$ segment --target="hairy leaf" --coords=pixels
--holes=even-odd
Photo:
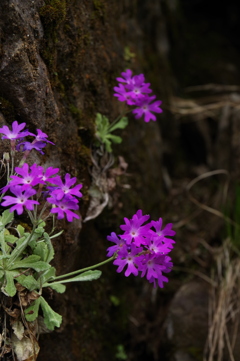
[[[115,143],[119,143],[118,144],[122,142],[122,138],[118,136],[110,134],[108,134],[107,137],[109,139],[113,142]]]
[[[22,260],[14,262],[13,265],[12,263],[8,269],[12,270],[15,269],[27,268],[31,268],[39,272],[42,271],[44,271],[51,267],[50,264],[47,263],[42,261],[39,261],[40,257],[36,255],[30,255],[30,256]]]
[[[17,290],[14,283],[14,277],[16,274],[16,272],[6,271],[5,274],[5,283],[6,281],[5,287],[2,287],[2,289],[3,293],[9,296],[9,297],[13,297],[16,293]]]
[[[35,290],[40,288],[40,284],[39,283],[34,277],[30,275],[27,276],[23,275],[19,275],[21,276],[16,277],[17,282],[19,283],[30,291]]]
[[[45,287],[49,287],[56,291],[56,292],[60,293],[64,293],[66,289],[66,286],[60,283],[58,284],[52,284],[46,283],[42,286]]]
[[[54,330],[54,327],[60,327],[62,320],[62,316],[55,312],[49,305],[42,296],[38,299],[40,299],[41,306],[43,313],[44,318],[44,322],[46,326],[49,330]]]
[[[101,276],[102,272],[98,270],[89,270],[76,276],[65,280],[61,280],[60,282],[63,283],[76,282],[87,281],[91,281],[97,279]],[[58,281],[54,282],[53,283],[57,284]]]
[[[9,209],[6,209],[2,214],[2,216],[0,218],[0,227],[5,226],[13,220],[14,216],[14,212],[10,212]]]
[[[18,224],[17,228],[16,228],[18,233],[20,237],[23,237],[24,235],[25,230],[23,226],[19,225]]]
[[[54,280],[56,273],[56,269],[53,267],[49,267],[51,268],[42,273],[41,278],[42,276],[43,282],[43,283],[47,282],[51,280]]]
[[[54,247],[53,249],[52,243],[48,234],[49,233],[44,232],[44,239],[45,239],[48,251],[46,257],[45,261],[49,263],[54,257],[55,252],[54,251]]]
[[[24,313],[25,313],[26,320],[30,322],[34,321],[38,316],[39,309],[40,303],[40,298],[37,298],[31,305],[31,306],[26,309],[25,309]]]

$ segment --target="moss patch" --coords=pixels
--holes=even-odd
[[[46,24],[54,23],[56,25],[65,20],[66,15],[67,11],[66,5],[66,1],[62,0],[47,0],[45,5],[39,9],[39,13],[42,18],[43,22]]]

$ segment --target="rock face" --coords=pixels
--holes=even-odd
[[[165,326],[167,334],[168,340],[173,343],[174,354],[171,359],[171,361],[195,361],[202,360],[208,332],[208,310],[209,294],[210,286],[205,282],[195,281],[191,281],[182,286],[175,295],[171,303]]]
[[[26,122],[29,130],[42,129],[57,146],[48,146],[45,156],[37,159],[42,164],[61,167],[63,175],[66,171],[83,183],[82,218],[86,215],[89,204],[88,190],[92,183],[92,159],[91,147],[94,140],[94,122],[97,111],[113,120],[121,112],[121,105],[112,95],[115,79],[124,69],[131,68],[138,74],[146,70],[147,77],[158,97],[164,100],[164,112],[158,123],[145,124],[132,118],[128,127],[122,134],[123,143],[114,147],[114,154],[123,156],[128,166],[128,174],[109,197],[114,208],[108,209],[96,220],[84,223],[80,221],[58,224],[65,231],[59,240],[55,240],[56,260],[55,265],[59,274],[104,260],[107,244],[105,235],[117,230],[124,216],[130,217],[139,207],[156,219],[167,214],[169,218],[164,222],[175,222],[183,225],[179,230],[175,263],[199,261],[205,272],[209,264],[205,253],[202,262],[199,238],[212,242],[221,242],[223,221],[202,211],[195,224],[188,221],[189,215],[195,214],[197,208],[191,204],[184,192],[186,186],[196,175],[219,168],[227,169],[235,180],[239,180],[240,149],[239,90],[227,90],[224,84],[232,83],[240,77],[236,67],[231,66],[235,59],[235,51],[225,51],[221,67],[215,66],[219,55],[218,48],[225,44],[225,29],[214,15],[220,4],[211,3],[213,16],[206,19],[207,0],[200,0],[196,2],[168,0],[135,1],[95,0],[0,0],[0,124],[10,124],[15,120]],[[108,265],[100,281],[82,285],[69,285],[64,296],[54,295],[50,303],[64,318],[63,326],[54,333],[41,335],[39,361],[96,361],[114,360],[124,344],[129,360],[151,361],[197,361],[201,358],[207,335],[208,286],[202,282],[195,281],[184,284],[173,297],[166,323],[164,319],[164,312],[176,290],[170,281],[168,286],[158,294],[140,280],[117,275],[113,266]],[[221,198],[213,181],[210,193],[207,185],[196,191],[196,197],[202,202],[222,210]],[[223,36],[202,36],[208,20],[211,28],[216,20]],[[208,94],[201,88],[200,96],[186,88],[203,82],[214,83]],[[167,332],[169,344],[174,346],[170,357],[161,340],[163,323]],[[171,98],[174,87],[181,98]],[[200,13],[194,6],[201,7],[203,23],[199,22]],[[214,87],[220,78],[223,88]],[[111,301],[117,299],[118,307]],[[225,18],[225,6],[221,11]]]
[[[92,165],[91,156],[91,147],[94,137],[94,123],[96,111],[106,115],[112,120],[119,114],[121,106],[112,95],[112,89],[120,72],[129,67],[135,68],[138,74],[138,64],[131,55],[131,51],[144,53],[143,33],[141,27],[142,18],[138,23],[138,9],[146,13],[146,7],[136,8],[134,4],[108,1],[23,0],[3,0],[0,4],[0,116],[1,124],[10,124],[15,120],[26,123],[29,130],[33,132],[39,128],[48,134],[49,138],[56,146],[49,146],[44,156],[37,159],[42,164],[61,167],[63,174],[68,172],[84,185],[81,213],[84,218],[89,202],[87,190],[91,184],[89,169]],[[57,311],[63,315],[64,322],[62,328],[54,333],[41,336],[39,360],[97,360],[113,359],[123,336],[117,334],[116,330],[124,330],[124,322],[122,318],[117,325],[111,322],[112,305],[110,301],[111,282],[115,282],[115,270],[111,267],[105,271],[108,276],[105,281],[88,285],[70,285],[67,292],[62,296],[54,295],[52,302]],[[161,156],[159,127],[155,123],[146,128],[144,123],[133,120],[127,131],[123,134],[125,146],[116,148],[116,152],[127,157],[131,174],[129,183],[133,184],[132,192],[123,191],[126,195],[126,201],[119,201],[122,214],[117,216],[122,220],[123,216],[129,216],[145,203],[146,214],[153,208],[158,208],[158,199],[161,194],[160,182],[161,174]],[[91,222],[83,227],[79,221],[70,224],[62,223],[58,226],[65,229],[64,235],[55,242],[56,258],[55,265],[59,273],[90,265],[104,259],[106,246],[104,227],[113,227],[116,218],[113,212],[101,225]]]
[[[1,1],[0,8],[1,15],[0,19],[1,39],[1,48],[0,52],[1,56],[0,69],[1,96],[11,102],[15,109],[16,116],[29,124],[45,128],[48,122],[56,121],[59,116],[59,111],[53,93],[47,68],[39,53],[40,44],[44,35],[43,28],[38,11],[39,7],[44,5],[44,1],[32,1],[28,0],[23,2],[15,0],[13,1]]]

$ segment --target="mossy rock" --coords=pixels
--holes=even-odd
[[[45,24],[53,23],[57,23],[61,22],[65,19],[67,10],[66,3],[66,1],[62,0],[48,0],[44,6],[39,9],[39,13],[41,17],[42,17]]]

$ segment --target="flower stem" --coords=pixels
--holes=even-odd
[[[87,267],[76,271],[71,272],[67,274],[58,276],[54,278],[53,282],[58,279],[72,276],[86,271],[91,270],[95,268],[99,267],[109,262],[113,261],[116,257],[114,254],[111,258],[107,259],[104,261],[99,263],[92,266]]]

